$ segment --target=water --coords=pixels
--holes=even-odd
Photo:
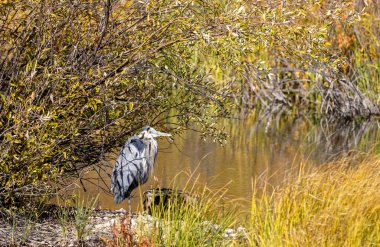
[[[255,180],[258,187],[263,186],[263,182],[267,180],[272,186],[280,185],[288,175],[297,170],[298,166],[302,163],[308,166],[316,166],[347,153],[351,150],[367,151],[375,146],[380,139],[379,130],[379,123],[375,121],[367,121],[359,123],[332,123],[326,120],[313,123],[309,118],[280,116],[263,118],[259,119],[256,115],[252,115],[223,121],[223,125],[229,135],[227,144],[223,146],[211,141],[203,141],[198,133],[190,130],[186,131],[180,136],[174,136],[173,144],[164,138],[159,140],[159,150],[154,175],[159,180],[155,181],[152,176],[148,183],[135,190],[136,197],[133,201],[133,209],[138,211],[139,194],[146,189],[159,186],[164,187],[171,187],[174,179],[181,189],[189,179],[188,174],[193,173],[193,179],[197,177],[199,186],[206,185],[212,189],[216,190],[225,186],[228,190],[226,197],[241,204],[242,210],[248,210],[253,188],[251,181]],[[95,171],[90,171],[84,176],[89,181],[83,181],[87,192],[79,191],[83,197],[92,197],[100,193],[99,207],[113,209],[126,208],[126,201],[119,205],[114,204],[112,195],[106,192],[110,183],[110,178],[105,172],[101,172],[102,181]],[[109,154],[103,164],[110,167],[106,169],[110,174],[119,149],[113,154]],[[98,183],[104,190],[98,189]],[[187,172],[179,174],[182,170]]]

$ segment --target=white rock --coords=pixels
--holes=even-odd
[[[120,210],[115,210],[115,212],[120,213],[126,213],[127,211],[123,208],[118,209]]]

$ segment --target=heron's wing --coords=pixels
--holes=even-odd
[[[140,184],[145,183],[149,175],[146,168],[147,166],[146,162],[145,151],[146,145],[137,137],[131,137],[126,143],[123,147],[117,160],[114,168],[112,174],[112,190],[114,194],[114,198],[116,203],[118,203],[130,196],[130,193]]]

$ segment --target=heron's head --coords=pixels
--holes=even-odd
[[[152,127],[148,126],[146,126],[140,134],[141,137],[145,139],[149,139],[162,136],[171,136],[171,134],[162,132],[156,130]]]

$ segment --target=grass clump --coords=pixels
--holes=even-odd
[[[252,201],[249,241],[251,245],[256,246],[374,246],[380,245],[380,157],[371,157],[354,166],[349,166],[345,160],[333,163],[327,167],[322,167],[307,175],[303,174],[293,180],[286,186],[276,190],[270,194],[265,193]]]
[[[96,198],[89,200],[86,201],[88,202],[80,201],[79,198],[76,202],[74,214],[74,225],[76,233],[77,240],[80,244],[83,241],[86,236],[90,234],[92,226],[90,221],[91,217],[99,196],[96,197]],[[66,214],[61,214],[65,217],[66,217]]]
[[[69,208],[66,203],[65,206],[59,209],[56,214],[57,219],[61,229],[61,233],[64,240],[65,241],[67,241],[69,230],[71,224],[70,219],[70,208]]]
[[[162,204],[153,204],[151,208],[151,212],[154,219],[158,219],[156,223],[156,228],[152,235],[153,241],[160,246],[218,246],[232,244],[223,237],[226,230],[234,226],[237,217],[235,211],[229,209],[222,199],[224,192],[221,191],[211,192],[206,189],[200,192],[200,196],[193,200],[184,201],[182,195],[174,196],[168,201],[164,207]]]

